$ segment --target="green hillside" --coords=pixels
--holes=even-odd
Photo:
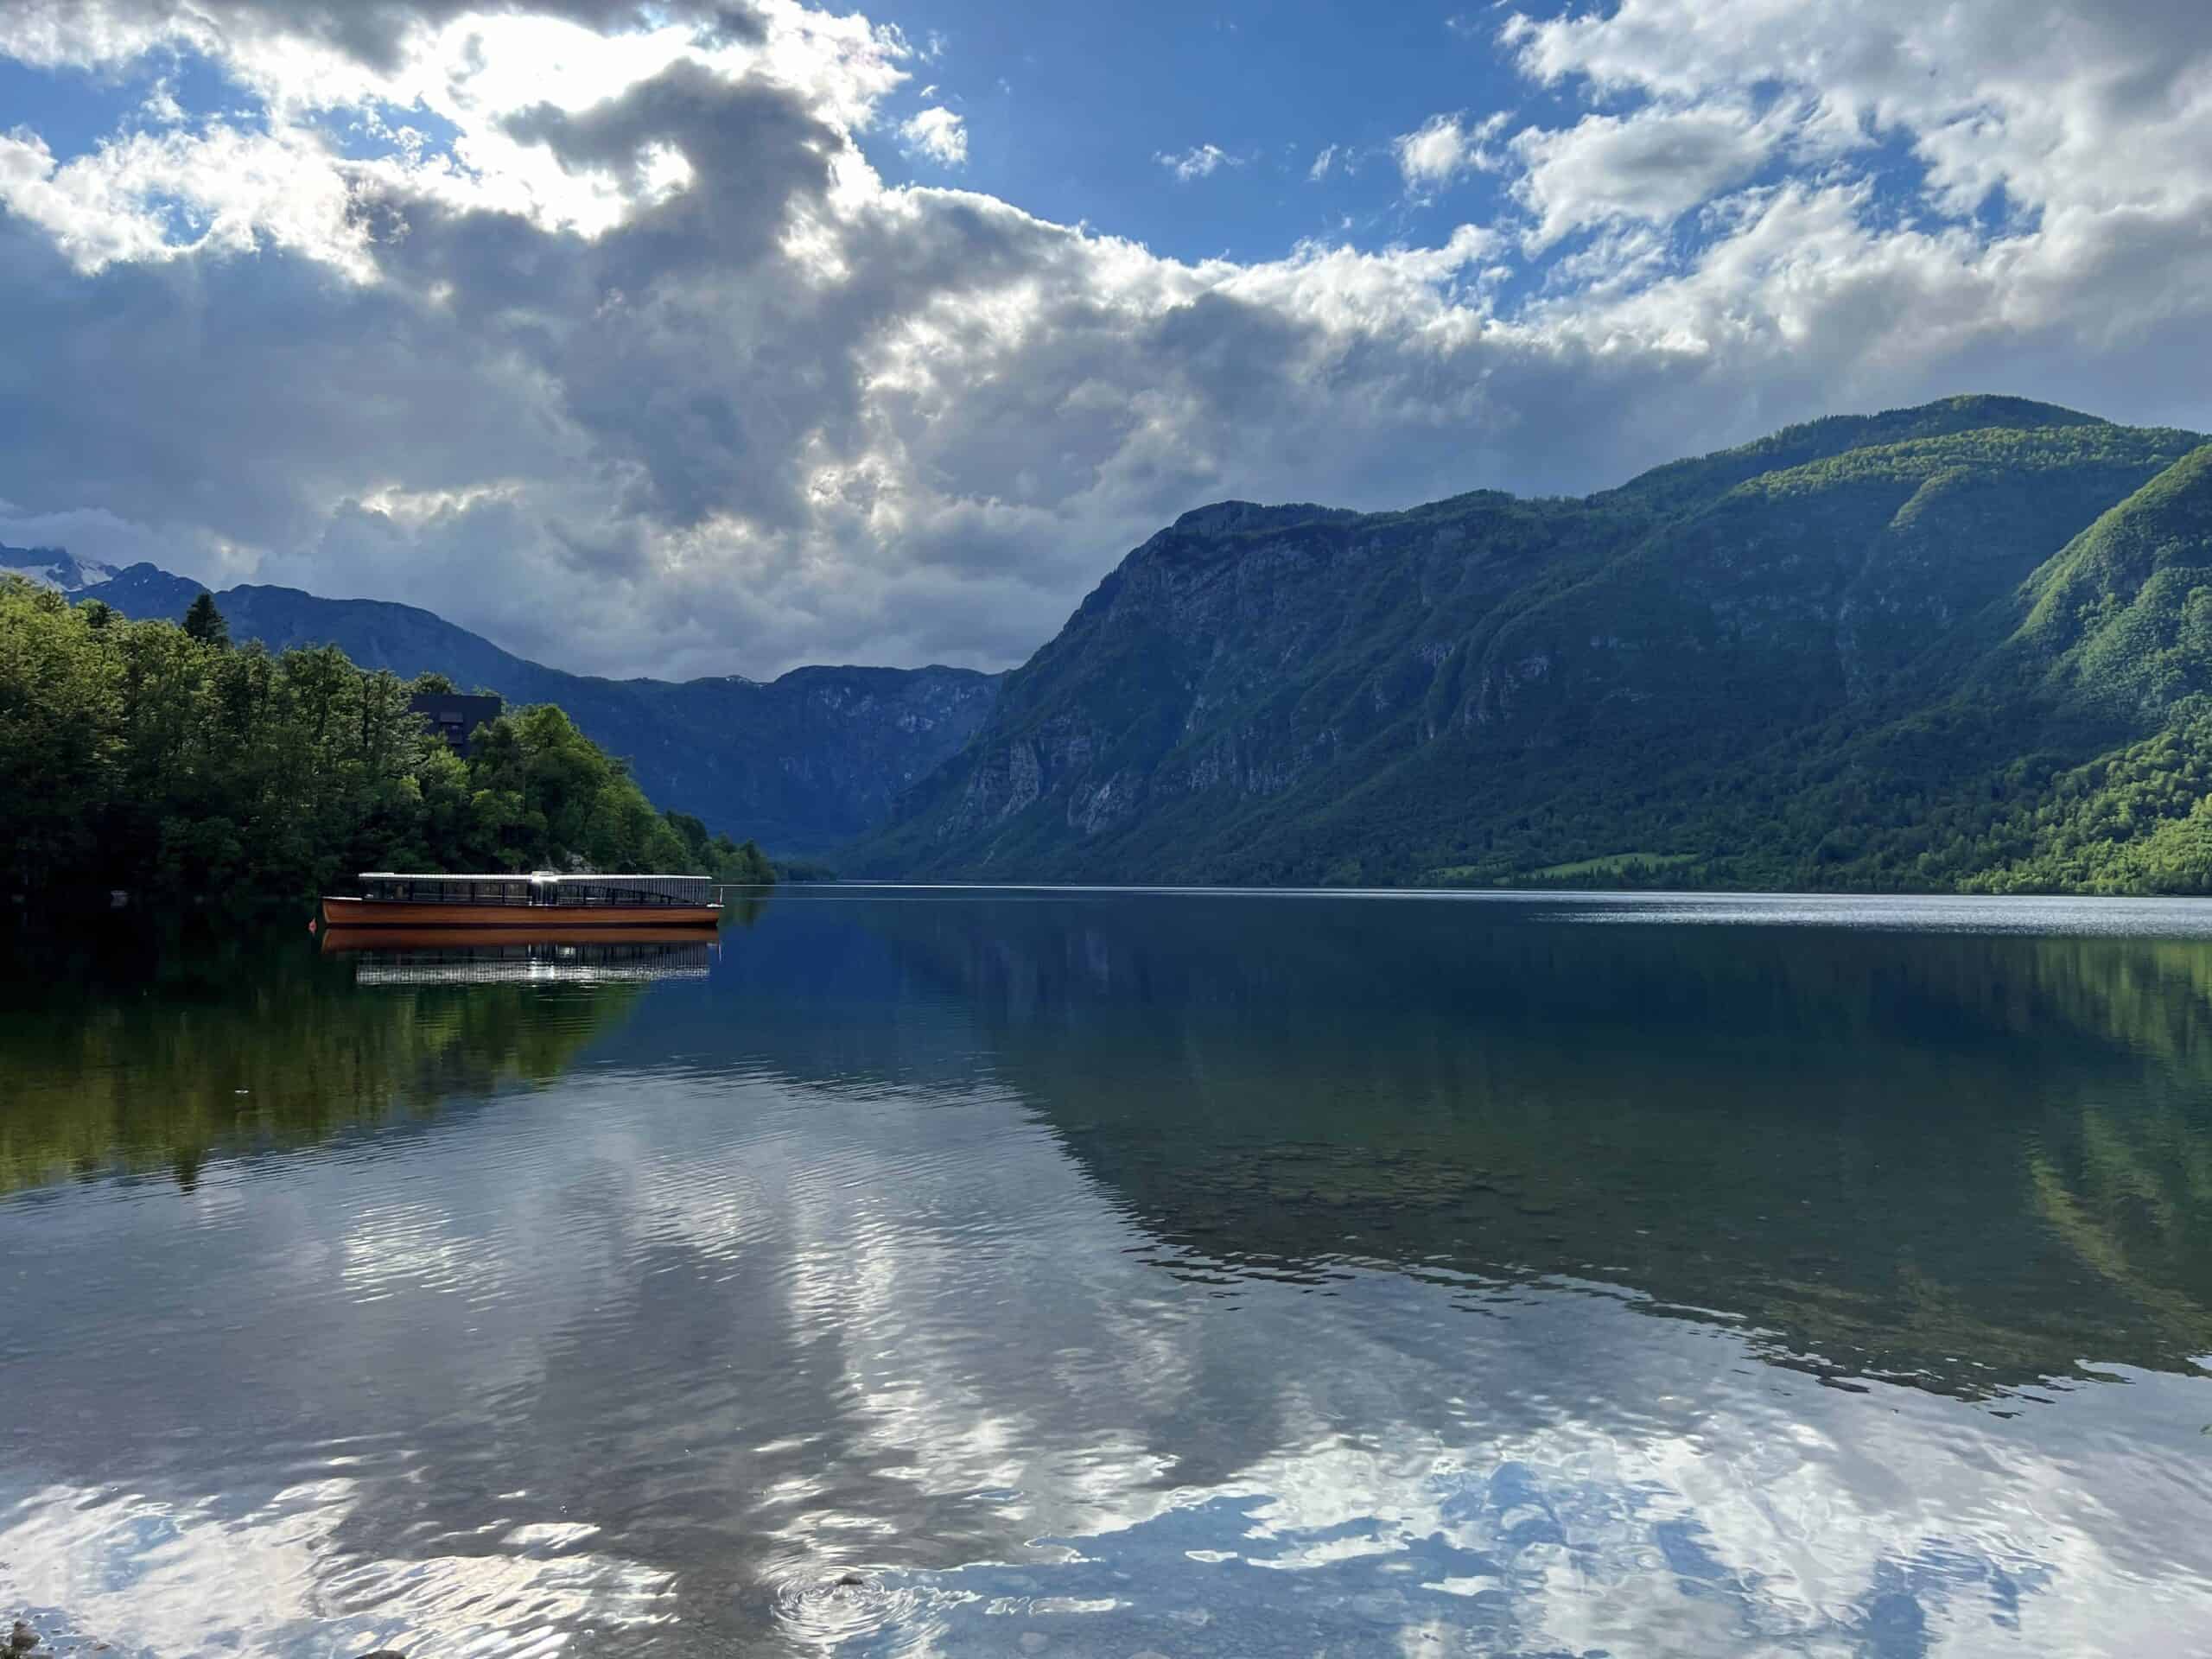
[[[16,575],[0,575],[0,893],[11,906],[41,906],[128,889],[178,902],[237,905],[305,899],[363,869],[482,871],[563,868],[701,874],[749,884],[774,879],[757,846],[710,833],[698,818],[656,810],[620,762],[605,754],[552,704],[511,710],[477,729],[467,757],[457,756],[409,704],[413,691],[452,690],[443,679],[406,682],[387,671],[363,671],[332,645],[270,653],[257,642],[232,648],[221,613],[204,594],[183,623],[126,620],[99,599],[75,604]]]
[[[967,876],[1287,882],[1624,883],[1897,887],[2171,884],[2174,849],[2075,875],[2037,850],[2085,791],[2122,790],[2139,817],[2154,799],[2136,787],[2163,732],[2188,749],[2212,653],[2212,448],[2190,432],[2128,428],[2018,399],[1952,398],[1922,409],[1812,423],[1737,450],[1669,466],[1587,499],[1523,500],[1491,492],[1377,516],[1229,504],[1190,514],[1131,554],[1005,690],[971,747],[906,796],[892,823],[846,856],[848,868]],[[2186,819],[2196,804],[2164,791],[2158,810]]]

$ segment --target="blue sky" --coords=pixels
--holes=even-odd
[[[1579,493],[1798,420],[1978,390],[2024,394],[2139,423],[2212,428],[2200,368],[2212,353],[2212,8],[2197,0],[1609,0],[1607,4],[1004,7],[972,0],[900,0],[850,13],[782,0],[14,0],[0,10],[0,308],[16,332],[0,363],[0,543],[66,544],[83,557],[424,603],[518,651],[588,671],[766,674],[818,659],[1003,666],[1025,658],[1129,547],[1185,510],[1225,497],[1393,507],[1481,487]]]
[[[1317,3],[1197,8],[1160,3],[1028,9],[1019,19],[981,0],[941,0],[886,11],[917,42],[942,41],[941,55],[918,71],[907,100],[931,84],[967,118],[970,149],[963,181],[1062,222],[1084,220],[1182,259],[1277,257],[1300,239],[1319,238],[1372,247],[1420,236],[1452,215],[1489,217],[1497,207],[1498,182],[1477,175],[1425,205],[1406,200],[1390,143],[1439,111],[1467,111],[1473,118],[1558,101],[1520,82],[1503,63],[1481,8],[1414,4],[1389,7]],[[1229,157],[1209,174],[1179,184],[1157,156],[1183,156],[1210,144]],[[880,163],[899,176],[930,176],[894,154]],[[1308,178],[1317,157],[1332,149],[1338,159],[1320,181]]]

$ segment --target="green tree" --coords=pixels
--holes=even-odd
[[[118,784],[121,665],[82,611],[13,575],[0,579],[0,883],[10,893],[39,890],[69,873],[98,866],[100,809]]]
[[[188,608],[182,625],[185,632],[194,639],[219,647],[229,645],[228,624],[215,603],[212,594],[203,591],[195,597]]]

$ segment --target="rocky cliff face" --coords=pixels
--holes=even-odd
[[[2195,434],[2128,429],[2020,400],[1966,398],[1872,417],[1821,422],[1724,454],[1677,464],[1586,500],[1523,500],[1491,492],[1386,515],[1228,503],[1187,515],[1133,552],[1007,687],[969,750],[902,798],[893,822],[848,858],[858,868],[976,875],[1268,881],[1462,879],[1634,850],[1670,836],[1712,856],[1716,790],[1754,818],[1758,783],[1735,775],[1761,753],[1833,741],[1838,730],[1898,718],[1955,693],[2022,623],[2022,585],[2094,519],[2202,443]]]
[[[733,676],[676,683],[645,679],[616,681],[570,675],[515,656],[423,609],[380,601],[329,600],[290,588],[243,585],[216,594],[235,641],[259,639],[273,649],[334,643],[358,664],[407,676],[436,671],[467,690],[486,686],[514,702],[558,702],[596,744],[625,759],[655,804],[697,815],[712,829],[753,838],[779,855],[820,855],[884,818],[894,797],[957,753],[979,728],[995,700],[1001,677],[949,668],[803,667],[766,683]],[[127,615],[180,617],[200,586],[148,566],[136,566],[79,595],[105,599]]]

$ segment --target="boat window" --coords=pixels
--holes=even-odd
[[[386,901],[498,906],[550,906],[631,909],[664,909],[681,906],[707,906],[713,902],[713,883],[705,877],[630,874],[559,876],[548,873],[536,875],[403,874],[388,873],[362,874],[358,879],[363,897]]]

